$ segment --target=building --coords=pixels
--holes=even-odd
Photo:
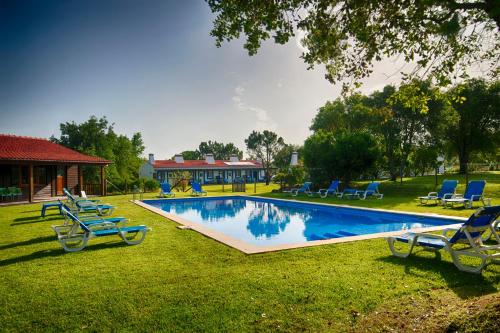
[[[0,189],[17,188],[21,190],[21,195],[14,198],[0,198],[3,201],[13,200],[28,201],[44,200],[56,196],[63,195],[63,188],[66,188],[73,193],[77,193],[81,190],[85,190],[89,194],[106,195],[105,166],[112,162],[98,157],[86,155],[52,142],[46,139],[30,137],[0,134]],[[85,182],[83,168],[98,168],[98,172],[93,172],[98,175],[99,181]]]
[[[153,178],[162,182],[166,181],[172,183],[172,176],[180,171],[188,171],[191,175],[191,179],[199,181],[203,184],[220,183],[224,182],[229,183],[236,179],[241,179],[247,182],[264,181],[265,173],[262,163],[256,160],[239,160],[236,155],[232,155],[229,160],[215,160],[213,154],[207,154],[204,160],[184,160],[181,154],[176,154],[173,160],[155,160],[153,154],[149,154],[149,160],[141,166],[139,173],[141,177],[148,178]]]

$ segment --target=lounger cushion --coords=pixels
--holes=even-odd
[[[104,236],[117,234],[120,232],[125,232],[129,233],[138,232],[143,230],[146,229],[146,226],[132,226],[128,227],[124,227],[119,229],[115,228],[111,229],[106,229],[93,231],[94,236]]]
[[[435,249],[440,249],[444,248],[446,244],[443,240],[435,238],[420,236],[419,238],[418,236],[417,244],[421,246],[428,247],[437,248]],[[412,241],[415,235],[413,234],[403,234],[405,235],[396,236],[395,239],[401,242],[408,243]]]

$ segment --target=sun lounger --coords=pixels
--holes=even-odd
[[[482,202],[483,206],[491,206],[491,198],[485,198],[483,194],[486,183],[486,181],[482,180],[477,180],[475,181],[470,181],[467,186],[465,193],[463,195],[459,194],[455,194],[452,198],[447,199],[443,199],[443,205],[446,207],[450,206],[453,207],[457,204],[459,205],[463,205],[464,208],[473,208],[473,202]]]
[[[206,196],[207,194],[207,192],[203,190],[201,184],[197,182],[192,182],[192,190],[191,194],[194,196]]]
[[[415,246],[419,246],[426,250],[435,251],[444,250],[450,253],[454,264],[459,270],[474,273],[480,273],[489,262],[500,263],[500,237],[493,230],[493,224],[500,215],[500,206],[493,207],[482,207],[475,211],[471,216],[458,230],[452,229],[445,229],[441,235],[426,233],[408,233],[400,236],[388,237],[387,240],[391,251],[394,256],[405,258],[411,254]],[[483,245],[482,237],[485,232],[490,232],[494,235],[495,241],[495,245]],[[478,265],[467,264],[461,261],[462,257],[475,258],[481,259]],[[395,242],[407,243],[409,246],[409,250],[405,252],[395,248]],[[454,248],[458,244],[468,244],[467,248]],[[451,237],[446,236],[450,232],[454,232]]]
[[[172,192],[170,184],[167,182],[165,182],[160,184],[160,192],[159,196],[162,197],[175,197],[175,193]]]
[[[318,192],[314,192],[313,194],[318,194],[320,197],[325,198],[329,195],[331,195],[335,196],[339,195],[339,191],[338,190],[340,182],[339,180],[336,180],[332,181],[327,189],[319,189]]]
[[[451,199],[455,193],[456,188],[458,184],[458,180],[444,180],[442,184],[441,189],[437,192],[429,192],[427,196],[422,196],[418,198],[423,206],[424,205],[428,204],[430,200],[430,202],[434,202],[434,204],[438,204],[444,199]]]
[[[313,195],[312,194],[312,190],[311,192],[310,187],[312,184],[312,182],[306,182],[299,188],[295,188],[290,191],[291,195],[293,196],[297,196],[300,194],[306,194],[309,196]]]
[[[109,222],[105,222],[87,225],[64,207],[62,209],[63,215],[67,216],[72,221],[72,225],[63,230],[63,226],[53,226],[53,230],[57,233],[59,243],[61,244],[65,251],[70,252],[80,251],[85,248],[89,240],[96,237],[102,237],[106,236],[117,235],[129,245],[133,245],[140,244],[145,238],[147,233],[150,229],[144,225],[119,227],[114,223]]]

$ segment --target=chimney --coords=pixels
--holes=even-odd
[[[239,160],[237,155],[235,154],[231,154],[230,158],[230,162],[238,162]]]
[[[151,165],[155,164],[154,163],[154,154],[150,153],[149,156],[148,160]]]
[[[205,160],[207,164],[215,164],[215,162],[214,155],[210,153],[205,155]]]
[[[298,152],[293,152],[291,156],[291,159],[290,166],[297,166],[298,164]]]
[[[181,154],[176,154],[174,158],[175,162],[180,164],[184,163],[183,155]]]

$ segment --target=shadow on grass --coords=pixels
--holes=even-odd
[[[445,280],[449,288],[455,292],[460,298],[465,299],[472,297],[498,292],[496,286],[500,281],[500,276],[497,274],[487,278],[480,274],[469,273],[460,271],[452,262],[441,260],[441,254],[438,252],[435,257],[431,258],[414,255],[404,259],[392,256],[383,257],[376,260],[387,263],[404,266],[406,274],[412,275],[424,279],[428,278],[426,273],[430,271],[439,273],[441,277]],[[487,266],[483,271],[488,270],[490,266]]]
[[[0,261],[0,267],[2,267],[20,263],[27,262],[34,260],[53,257],[57,257],[63,255],[67,255],[69,256],[73,254],[65,252],[62,248],[60,249],[44,250],[33,252],[33,253],[17,257],[6,259]],[[89,252],[106,249],[113,248],[118,248],[130,246],[123,242],[115,242],[111,243],[104,243],[92,245],[88,246],[80,252]],[[51,240],[54,240],[54,237],[51,237]]]
[[[35,238],[24,241],[22,241],[0,246],[0,250],[3,250],[13,248],[20,246],[23,246],[37,244],[45,242],[53,241],[56,239],[55,235],[51,235],[53,236],[49,236],[39,237]]]
[[[43,218],[38,216],[34,217],[25,217],[13,219],[14,223],[11,223],[11,226],[22,225],[26,224],[39,223],[57,220],[61,220],[63,218],[59,215],[54,215],[51,217],[46,218],[48,217]]]

